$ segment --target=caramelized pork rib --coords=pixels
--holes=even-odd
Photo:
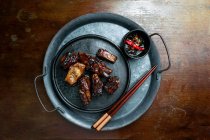
[[[113,63],[115,63],[117,59],[117,56],[114,55],[107,51],[108,50],[103,49],[99,49],[97,53],[97,56],[101,58],[109,61]]]
[[[113,71],[109,68],[101,61],[97,58],[94,57],[94,59],[90,59],[94,61],[90,61],[90,71],[92,71],[94,73],[98,74],[99,76],[108,77],[112,72]]]
[[[80,51],[79,56],[79,61],[84,64],[86,65],[86,69],[94,73],[99,75],[100,76],[108,77],[112,72],[112,70],[105,65],[102,61],[97,58],[86,54],[87,53],[81,53]]]
[[[84,64],[86,65],[86,69],[90,68],[89,67],[89,61],[91,57],[92,56],[87,55],[86,53],[80,52],[78,53],[79,59],[79,61]]]
[[[116,76],[110,76],[107,81],[104,87],[105,90],[110,94],[112,94],[118,89],[120,82],[119,78]]]
[[[69,69],[70,66],[74,64],[78,61],[78,54],[76,52],[70,53],[72,52],[67,52],[61,59],[60,61],[63,68],[65,69]]]
[[[69,70],[65,79],[65,81],[71,85],[75,84],[80,77],[81,77],[85,70],[85,65],[81,63],[77,63],[75,64],[71,66],[70,66]]]
[[[113,70],[108,67],[102,62],[100,62],[99,64],[98,62],[99,71],[99,75],[101,75],[105,77],[109,77],[112,72],[112,71]]]
[[[92,95],[95,96],[102,95],[103,82],[102,82],[97,74],[93,74],[92,77]]]
[[[79,81],[80,81],[80,86],[79,93],[82,101],[84,105],[88,105],[89,104],[91,100],[90,85],[90,80],[89,76],[85,75],[86,76],[81,77]]]

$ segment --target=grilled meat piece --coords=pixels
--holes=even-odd
[[[113,63],[115,63],[117,59],[117,56],[114,55],[107,51],[108,50],[103,49],[99,49],[97,53],[97,56],[101,58],[109,61]]]
[[[119,78],[116,76],[110,76],[107,81],[104,87],[105,90],[110,94],[112,94],[118,89],[120,82]]]
[[[91,100],[90,85],[90,80],[89,76],[85,75],[86,76],[81,77],[79,81],[80,81],[80,87],[79,91],[80,97],[84,105],[88,105],[89,104]]]
[[[102,95],[103,82],[102,82],[97,74],[93,74],[92,77],[92,95],[95,96]]]
[[[71,85],[75,84],[80,77],[81,77],[85,70],[85,65],[81,63],[77,63],[75,64],[71,66],[70,66],[69,70],[65,79],[65,81]]]
[[[98,64],[100,72],[99,70],[99,74],[105,77],[109,77],[112,72],[112,71],[113,70],[108,67],[102,62]]]
[[[76,52],[70,53],[72,52],[67,52],[60,60],[61,64],[64,69],[69,69],[70,66],[74,64],[78,61],[78,54]]]
[[[80,52],[78,54],[79,57],[79,61],[84,64],[86,65],[86,69],[89,69],[89,61],[91,57],[92,56],[87,55],[86,53]]]
[[[80,52],[79,55],[79,61],[84,64],[86,65],[86,69],[90,71],[99,75],[100,76],[108,77],[112,72],[112,70],[105,65],[102,61],[95,57],[88,55],[85,53]]]
[[[102,61],[95,57],[92,57],[89,62],[90,62],[89,65],[90,63],[89,69],[90,71],[99,75],[100,76],[108,77],[112,72],[112,70],[108,67],[105,65],[106,64],[102,62]]]

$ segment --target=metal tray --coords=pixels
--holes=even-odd
[[[120,46],[124,35],[128,32],[135,29],[139,29],[144,30],[139,25],[129,19],[119,15],[108,13],[95,13],[93,14],[88,14],[77,18],[73,20],[68,23],[62,28],[59,31],[54,37],[49,45],[44,59],[43,68],[43,74],[36,77],[34,82],[37,95],[40,102],[44,108],[47,112],[51,112],[57,110],[64,118],[73,123],[87,129],[91,129],[91,125],[105,112],[92,113],[82,112],[68,107],[58,96],[53,86],[52,81],[51,71],[52,67],[52,62],[58,51],[69,41],[77,37],[88,34],[94,34],[103,36],[109,39],[116,44]],[[161,70],[160,58],[155,45],[151,39],[151,49],[149,53],[145,57],[138,60],[128,59],[130,66],[131,75],[129,88],[148,70],[154,65],[158,65],[157,69],[144,83],[138,90],[129,100],[117,113],[112,119],[102,130],[112,130],[120,128],[132,123],[145,113],[151,105],[158,91],[160,85],[161,77],[160,73],[170,68],[170,60],[168,67],[165,69]],[[45,88],[50,99],[55,108],[54,110],[47,110],[44,106],[39,97],[36,85],[36,80],[41,77],[43,77],[44,83]],[[160,35],[156,33],[152,35]],[[165,45],[164,41],[162,40],[164,44]]]

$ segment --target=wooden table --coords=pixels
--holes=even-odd
[[[114,138],[169,139],[210,139],[210,1],[206,0],[200,1],[189,1],[185,0],[181,1],[157,0],[150,1],[144,0],[140,1],[136,0],[86,0],[70,1],[66,0],[44,1],[5,1],[0,1],[0,28],[1,32],[0,37],[0,104],[0,120],[1,124],[0,131],[0,139],[62,139],[89,138],[102,139]],[[165,39],[170,51],[172,64],[172,68],[162,75],[161,87],[153,104],[149,110],[140,118],[132,124],[121,129],[110,132],[103,132],[99,133],[81,128],[68,122],[57,113],[48,113],[44,112],[35,94],[33,82],[34,77],[42,72],[42,66],[44,55],[50,41],[57,31],[65,24],[71,20],[81,15],[93,12],[110,12],[120,14],[131,19],[140,24],[148,33],[159,32]],[[167,63],[166,55],[161,42],[158,38],[154,38],[160,52],[163,65]],[[46,95],[42,82],[40,82],[39,87],[48,108],[52,107],[50,101]]]

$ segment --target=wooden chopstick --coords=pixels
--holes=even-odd
[[[98,121],[94,123],[92,127],[96,129],[98,131],[100,131],[103,127],[104,126],[107,124],[114,114],[116,114],[116,113],[125,103],[136,91],[143,83],[155,70],[157,67],[157,65],[156,65],[151,68],[153,69],[151,69],[136,83],[124,96],[118,101],[117,102],[110,110],[101,117]]]
[[[138,83],[137,81],[137,85],[136,83],[135,85],[131,90],[130,89],[126,95],[128,96],[124,96],[124,98],[120,101],[118,102],[116,107],[113,109],[112,107],[113,111],[110,113],[106,113],[108,114],[106,118],[102,121],[101,122],[96,128],[97,131],[100,131],[107,122],[109,122],[109,121],[112,117],[124,104],[135,92],[143,83],[151,74],[156,68],[158,66],[154,66],[151,70],[140,79]]]

